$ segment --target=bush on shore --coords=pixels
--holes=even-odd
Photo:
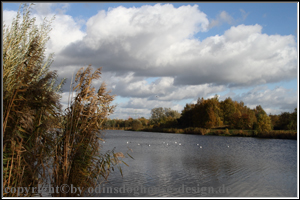
[[[174,128],[169,128],[147,127],[140,130],[141,131],[153,132],[174,133],[194,134],[197,135],[209,135],[226,136],[230,136],[251,137],[267,138],[288,139],[297,139],[297,131],[291,130],[274,130],[267,132],[259,132],[255,130],[240,130],[232,129],[230,130],[226,128],[227,129],[212,129],[198,128],[190,127],[182,129]]]

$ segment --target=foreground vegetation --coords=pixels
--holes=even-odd
[[[124,155],[113,151],[102,152],[99,142],[102,138],[100,130],[105,118],[115,109],[110,104],[114,97],[107,92],[104,84],[97,90],[91,86],[92,81],[100,78],[101,71],[100,67],[93,74],[90,66],[77,72],[75,79],[70,88],[70,95],[75,91],[75,96],[69,96],[69,105],[63,112],[59,101],[61,88],[65,81],[58,82],[58,74],[54,71],[48,69],[53,61],[51,56],[45,61],[44,55],[46,42],[49,40],[50,22],[45,20],[39,28],[34,25],[36,18],[30,18],[30,7],[25,4],[23,8],[23,17],[20,10],[10,27],[3,26],[3,145],[3,192],[5,188],[36,187],[40,184],[44,186],[60,187],[64,184],[84,188],[81,193],[64,192],[59,190],[51,195],[56,196],[74,196],[85,195],[84,190],[88,187],[94,187],[106,180],[111,170],[114,170],[114,166],[119,164]],[[34,196],[34,191],[30,190],[18,195],[22,196]],[[11,192],[12,193],[2,193],[4,197],[16,196],[19,194]]]

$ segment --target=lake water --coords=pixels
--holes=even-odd
[[[129,147],[133,151],[129,154],[135,159],[127,158],[123,159],[129,166],[122,164],[123,179],[118,169],[111,173],[108,179],[110,181],[101,186],[102,193],[90,191],[94,196],[107,197],[220,197],[297,197],[297,140],[265,139],[241,137],[208,136],[164,133],[138,132],[111,130],[107,130],[104,136],[103,151],[112,149],[116,146],[116,152],[121,152],[126,153]]]

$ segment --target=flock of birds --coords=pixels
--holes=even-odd
[[[181,145],[181,143],[179,143],[175,141],[174,143],[179,145],[180,147]],[[163,144],[167,144],[165,145],[169,146],[169,143],[163,142]],[[199,145],[201,144],[197,144],[197,147],[198,145],[201,150],[202,148],[203,147]],[[127,145],[128,144],[132,142],[127,141]],[[138,143],[137,145],[139,146],[142,144]],[[149,147],[152,145],[148,144]],[[229,148],[229,145],[226,146]],[[105,141],[102,142],[105,143]]]
[[[179,145],[180,147],[182,144],[175,141],[174,143]],[[163,144],[167,144],[165,145],[169,146],[169,143],[163,142]],[[199,144],[196,145],[199,146],[200,149],[202,149],[202,146]],[[139,143],[136,145],[140,146],[142,144]],[[132,142],[127,141],[127,145],[128,144]],[[149,147],[152,145],[148,144]],[[229,148],[229,145],[226,146]],[[104,143],[105,143],[105,142],[104,141]]]

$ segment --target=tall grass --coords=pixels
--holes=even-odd
[[[75,81],[76,85],[72,88],[77,94],[64,113],[61,124],[60,129],[56,130],[55,148],[54,163],[53,182],[54,187],[64,184],[71,185],[87,189],[89,187],[95,187],[99,179],[106,180],[113,166],[121,162],[118,158],[124,158],[123,153],[114,153],[114,150],[110,153],[101,154],[100,148],[101,134],[99,131],[106,116],[113,111],[114,106],[109,106],[113,98],[106,90],[105,84],[102,84],[96,93],[95,87],[91,87],[92,80],[99,78],[101,73],[99,67],[93,74],[90,66],[84,70],[83,68],[78,71]],[[79,194],[75,194],[70,191],[67,193],[56,193],[57,196],[78,196]]]
[[[77,187],[91,187],[107,178],[114,166],[121,162],[123,154],[112,151],[104,153],[100,152],[99,140],[101,140],[101,134],[99,130],[102,126],[103,120],[109,113],[113,112],[114,107],[109,105],[114,98],[108,93],[104,84],[96,91],[91,85],[93,80],[100,78],[100,68],[93,73],[90,66],[85,69],[80,69],[76,75],[75,86],[71,89],[77,93],[74,99],[72,97],[68,108],[63,113],[59,100],[61,87],[64,83],[64,79],[58,83],[57,71],[50,71],[49,68],[54,59],[51,55],[47,60],[44,55],[46,43],[49,39],[48,34],[50,30],[51,21],[44,20],[43,24],[38,28],[35,24],[35,18],[30,18],[31,5],[23,4],[20,8],[10,27],[3,26],[3,150],[3,189],[15,187],[36,187],[40,184],[51,184],[56,187],[65,184],[72,184]],[[54,196],[78,196],[78,194],[64,193],[55,193]],[[32,189],[20,196],[33,196]],[[16,196],[16,193],[4,193],[3,196]]]
[[[35,186],[40,183],[45,176],[46,165],[47,159],[50,155],[53,144],[49,130],[56,121],[60,111],[59,96],[58,92],[62,85],[63,81],[56,85],[57,77],[57,73],[49,70],[52,60],[51,55],[45,62],[45,45],[48,40],[47,34],[50,30],[50,22],[45,20],[40,27],[34,26],[35,19],[30,19],[30,8],[26,4],[23,8],[23,19],[21,19],[20,8],[18,13],[11,26],[7,27],[3,26],[3,188],[10,187]],[[40,179],[36,178],[40,176]]]

